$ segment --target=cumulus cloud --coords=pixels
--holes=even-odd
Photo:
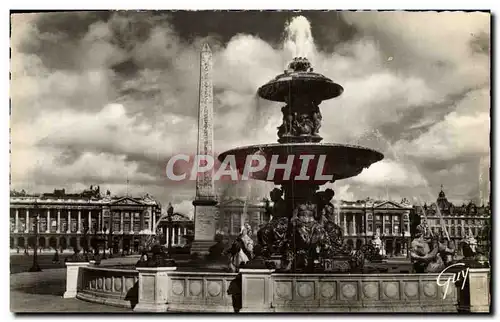
[[[242,145],[276,142],[276,128],[281,122],[280,104],[264,101],[256,96],[256,89],[282,71],[289,59],[299,54],[309,56],[315,70],[341,84],[346,91],[339,98],[321,103],[323,122],[321,133],[325,142],[354,143],[380,150],[387,158],[364,171],[359,177],[335,183],[332,187],[346,199],[383,196],[389,192],[395,196],[428,195],[429,189],[435,192],[443,182],[454,200],[477,198],[478,193],[466,180],[476,180],[470,173],[477,173],[479,159],[489,154],[489,15],[481,13],[414,13],[400,12],[332,13],[335,19],[318,18],[322,25],[318,26],[312,13],[284,26],[285,40],[269,42],[271,32],[279,35],[284,30],[229,34],[222,29],[224,16],[218,14],[219,23],[214,24],[209,13],[192,13],[198,20],[211,19],[211,29],[188,35],[169,13],[155,12],[48,13],[12,15],[11,95],[12,99],[12,188],[43,191],[63,186],[79,189],[94,182],[105,183],[116,193],[129,191],[140,194],[148,192],[160,199],[163,204],[174,203],[183,212],[191,214],[194,182],[175,184],[164,179],[164,166],[173,153],[196,153],[199,61],[199,51],[204,41],[211,43],[214,60],[215,151],[219,152]],[[267,195],[270,187],[267,183],[256,183],[254,188],[227,187],[222,183],[217,187],[223,195]],[[349,36],[313,38],[317,35],[333,34]],[[458,170],[465,175],[463,182],[455,178]]]

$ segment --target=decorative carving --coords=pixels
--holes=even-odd
[[[399,293],[399,283],[395,282],[391,282],[384,284],[385,289],[384,290],[384,294],[389,298],[395,299]]]
[[[283,197],[283,190],[276,188],[270,192],[270,198],[273,203],[272,208],[267,210],[272,214],[272,220],[260,229],[257,233],[258,244],[262,246],[262,254],[267,257],[276,252],[281,252],[283,249],[289,224],[286,212],[286,205]]]
[[[431,283],[426,283],[423,287],[423,293],[428,297],[435,297],[435,296],[437,292],[437,284],[435,283],[429,282]]]
[[[416,234],[417,238],[412,241],[410,251],[410,256],[413,262],[414,271],[417,273],[441,272],[445,267],[451,263],[453,253],[454,255],[455,250],[453,246],[445,240],[443,236],[435,236],[429,237],[429,231],[425,225],[418,225]]]
[[[194,296],[198,296],[201,294],[202,288],[202,282],[200,281],[191,281],[189,286],[190,294],[190,295]]]
[[[183,281],[177,280],[173,280],[172,283],[172,291],[174,295],[179,296],[183,295],[184,291],[184,285]]]
[[[311,72],[312,68],[310,62],[304,57],[296,57],[288,64],[288,69],[295,72]]]
[[[217,297],[221,293],[222,285],[221,287],[221,282],[211,281],[210,281],[207,286],[208,294],[213,297]]]
[[[320,289],[320,293],[323,298],[325,298],[330,299],[334,297],[335,293],[335,284],[332,282],[328,283],[322,283]]]
[[[198,155],[213,155],[213,95],[212,72],[212,53],[208,44],[205,44],[201,54],[200,89],[199,110],[198,139]],[[215,194],[213,176],[213,171],[207,171],[198,175],[196,182],[196,198],[214,198]]]
[[[312,282],[304,282],[298,284],[297,291],[298,295],[302,297],[303,298],[308,298],[312,296],[313,294],[314,288]]]
[[[405,284],[404,291],[405,295],[409,298],[412,298],[417,296],[418,294],[418,289],[419,287],[417,282],[406,282]]]
[[[367,298],[374,299],[377,297],[378,293],[378,284],[376,283],[365,283],[363,286],[363,293]]]
[[[348,299],[352,299],[356,296],[357,290],[357,289],[356,285],[349,283],[342,285],[341,290],[341,292],[342,296]]]
[[[285,299],[292,299],[291,286],[291,282],[280,282],[276,283],[276,288],[275,288],[277,296],[280,298]]]

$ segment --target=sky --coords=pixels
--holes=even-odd
[[[490,126],[490,15],[486,13],[440,12],[288,12],[103,11],[12,14],[11,22],[11,189],[40,193],[62,188],[76,193],[95,184],[115,195],[152,195],[165,206],[171,201],[177,211],[192,215],[195,182],[172,182],[166,178],[165,167],[169,158],[176,153],[196,154],[200,50],[205,42],[211,46],[214,59],[214,147],[217,154],[238,146],[277,142],[276,127],[281,124],[280,104],[257,98],[257,89],[282,71],[295,55],[307,56],[316,71],[344,86],[344,92],[340,97],[321,103],[323,122],[320,132],[324,142],[362,145],[380,151],[386,157],[357,176],[324,186],[336,190],[336,199],[355,200],[368,198],[400,200],[404,197],[416,204],[434,202],[442,184],[450,202],[457,204],[487,201],[489,192]],[[273,185],[257,182],[234,184],[216,183],[219,195],[266,197]]]

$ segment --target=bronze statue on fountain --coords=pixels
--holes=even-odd
[[[353,250],[343,243],[342,231],[335,221],[334,207],[331,201],[334,196],[333,190],[318,191],[321,185],[357,175],[365,168],[383,159],[383,155],[377,151],[357,146],[319,142],[323,140],[318,133],[323,119],[319,106],[322,101],[337,97],[344,91],[342,87],[323,75],[313,72],[310,62],[306,58],[298,57],[291,62],[285,72],[259,88],[258,95],[264,99],[286,103],[282,106],[283,122],[278,128],[278,143],[240,147],[222,153],[218,159],[222,161],[227,155],[235,156],[237,170],[241,173],[247,157],[258,152],[268,162],[277,154],[279,162],[284,162],[288,156],[293,156],[300,161],[293,164],[290,176],[268,176],[269,167],[252,174],[252,179],[270,181],[282,186],[272,190],[270,195],[273,205],[271,210],[272,220],[258,231],[258,245],[261,251],[261,257],[280,262],[281,269],[299,271],[335,270],[335,265],[330,263],[340,263],[344,270],[353,271],[362,267],[365,259],[375,255],[375,249],[370,245],[365,245],[358,250]],[[301,155],[311,155],[308,172],[309,180],[295,179],[300,173],[302,177]],[[318,177],[309,175],[317,172],[321,157],[324,161],[321,174],[329,177]]]

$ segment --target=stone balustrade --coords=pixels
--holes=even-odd
[[[233,312],[232,296],[227,293],[231,285],[236,278],[238,274],[234,273],[192,272],[176,272],[170,273],[170,287],[167,291],[169,297],[168,310],[175,311],[222,312]]]
[[[272,305],[275,312],[308,311],[351,312],[457,312],[457,292],[453,283],[448,289],[446,297],[444,297],[445,288],[436,284],[438,274],[356,274],[342,275],[314,274],[310,275],[294,274],[272,274]],[[445,281],[453,274],[443,274],[440,280]]]
[[[470,269],[468,277],[463,289],[461,282],[456,285],[451,281],[447,290],[443,283],[456,276],[450,273],[442,274],[440,278],[441,286],[437,284],[438,274],[286,274],[264,269],[241,269],[239,273],[203,272],[178,272],[175,267],[148,267],[132,270],[93,267],[87,263],[67,263],[68,279],[65,297],[74,297],[93,302],[134,308],[134,311],[145,312],[185,311],[196,312],[233,312],[236,307],[243,312],[456,312],[460,311],[475,312],[490,312],[489,279],[490,269]]]
[[[78,288],[78,293],[76,298],[92,302],[116,306],[132,308],[136,306],[138,298],[138,288],[139,274],[137,270],[124,269],[102,268],[89,266],[85,267],[81,267],[82,273],[80,276],[81,282]]]

